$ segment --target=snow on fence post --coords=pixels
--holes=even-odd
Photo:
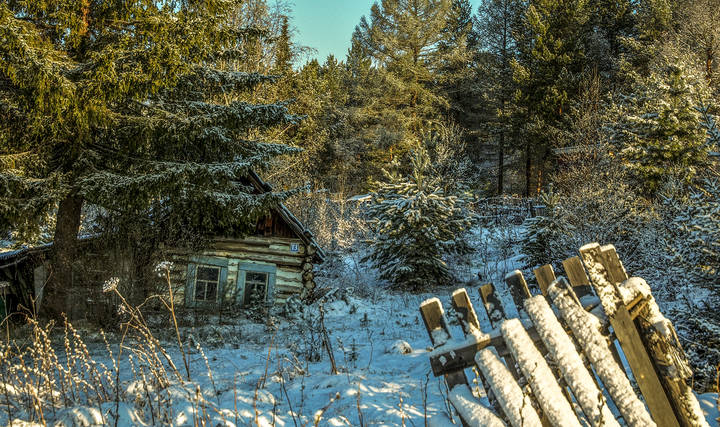
[[[528,381],[535,397],[543,412],[552,425],[567,427],[580,427],[581,425],[569,402],[564,396],[562,389],[545,359],[536,347],[519,319],[511,319],[505,321],[501,327],[503,337],[514,358],[517,362],[524,376]]]
[[[495,288],[491,282],[480,287],[479,291],[491,328],[498,328],[502,321],[506,319],[504,309],[500,301],[495,294]],[[504,360],[513,377],[517,380],[520,378],[520,374],[517,369],[515,362],[511,357],[503,357]]]
[[[535,296],[525,301],[525,309],[535,325],[537,332],[557,363],[562,374],[590,424],[594,426],[619,426],[603,397],[602,393],[576,349],[572,340],[568,335],[543,296]]]
[[[625,421],[630,427],[643,427],[655,425],[644,405],[636,395],[623,369],[616,363],[610,350],[610,343],[604,335],[600,332],[601,326],[598,319],[583,309],[572,292],[572,288],[564,278],[559,278],[549,287],[548,291],[553,303],[558,309],[562,317],[570,328],[576,341],[595,369],[598,376],[619,410]]]
[[[469,387],[462,385],[458,385],[451,390],[449,394],[449,399],[455,409],[457,410],[464,425],[476,426],[499,427],[505,427],[505,423],[495,414],[489,409],[480,404],[473,395]]]
[[[441,302],[438,298],[431,298],[421,303],[420,308],[421,316],[424,322],[427,331],[432,343],[435,348],[439,347],[447,343],[451,339],[451,335]],[[454,386],[463,384],[468,386],[468,381],[463,370],[457,372],[449,373],[445,375],[446,382],[450,391]]]
[[[508,369],[491,349],[483,349],[476,354],[475,363],[488,381],[489,388],[493,391],[502,412],[513,427],[541,427],[542,423],[540,417],[534,407],[532,396],[524,392]]]
[[[452,295],[451,302],[454,309],[458,316],[462,328],[466,336],[475,334],[481,331],[479,322],[476,313],[465,288],[461,288],[454,291]],[[481,371],[476,371],[477,376],[485,389],[488,400],[498,413],[502,413],[502,408],[489,385],[488,380]]]
[[[593,243],[580,247],[580,253],[589,273],[590,278],[616,336],[622,348],[630,367],[656,423],[660,426],[676,427],[680,425],[669,400],[664,390],[648,352],[626,306],[623,301],[616,283],[612,282],[610,271],[606,267],[608,250],[603,251],[599,244]],[[613,266],[612,273],[615,278],[623,276],[617,266]]]
[[[640,307],[635,312],[634,323],[641,336],[644,345],[651,357],[656,371],[679,422],[684,427],[708,425],[691,387],[685,382],[692,377],[692,371],[679,341],[672,323],[662,315],[652,295],[649,287],[643,279],[637,278],[629,278],[613,246],[602,246],[603,261],[613,281],[620,280],[624,304],[640,299],[647,302],[643,304],[636,304]]]

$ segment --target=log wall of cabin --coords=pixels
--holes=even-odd
[[[311,254],[306,246],[300,239],[284,237],[271,237],[251,236],[241,239],[222,238],[215,239],[207,249],[195,253],[181,252],[170,254],[173,265],[171,280],[176,291],[176,304],[184,304],[185,299],[184,295],[188,265],[192,256],[196,256],[227,259],[228,265],[226,286],[237,287],[239,266],[242,263],[252,263],[276,266],[276,272],[274,290],[274,304],[283,304],[291,295],[301,295],[305,289],[310,289],[315,286],[312,277],[312,267]],[[298,248],[297,252],[290,251],[293,244],[297,244]]]

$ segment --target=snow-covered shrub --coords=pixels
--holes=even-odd
[[[445,259],[448,255],[467,254],[472,251],[465,238],[474,221],[474,216],[469,210],[469,197],[465,194],[448,194],[437,178],[432,178],[426,174],[429,167],[429,157],[423,148],[419,147],[413,160],[413,173],[411,177],[399,178],[388,175],[389,182],[381,184],[375,193],[368,209],[372,234],[370,244],[371,252],[365,259],[373,262],[380,272],[380,278],[391,283],[396,287],[415,291],[425,289],[430,286],[447,283],[452,278]]]
[[[545,205],[538,216],[527,220],[521,243],[525,257],[525,266],[530,269],[551,262],[556,269],[561,269],[561,261],[578,254],[577,250],[585,244],[592,242],[615,245],[627,268],[634,272],[661,266],[657,257],[657,250],[655,222],[657,215],[653,205],[639,195],[628,183],[627,175],[621,164],[612,158],[609,146],[595,145],[575,154],[571,161],[566,160],[566,167],[555,174],[552,187],[542,195],[541,199]]]
[[[720,283],[720,182],[716,179],[706,179],[688,192],[677,186],[666,188],[662,195],[662,220],[657,223],[664,239],[663,246],[659,248],[665,256],[665,268],[661,269],[656,280],[656,287],[661,299],[670,307],[669,316],[673,318],[683,345],[693,366],[695,382],[698,390],[707,390],[712,387],[716,373],[715,368],[720,362],[720,317],[714,308],[720,301],[717,290]]]

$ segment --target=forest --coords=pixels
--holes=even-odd
[[[629,274],[645,279],[660,310],[673,324],[692,371],[688,382],[716,426],[720,350],[720,254],[720,0],[481,0],[476,7],[470,0],[377,0],[356,24],[346,56],[315,59],[315,47],[304,45],[295,23],[296,5],[287,0],[3,0],[0,4],[0,400],[0,424],[17,425],[322,425],[420,425],[441,412],[453,418],[446,391],[431,377],[428,344],[417,309],[423,300],[463,285],[477,302],[479,284],[493,283],[503,305],[513,304],[503,278],[516,269],[528,276],[547,263],[557,271],[587,243],[613,244]],[[540,294],[541,284],[528,278],[529,292]],[[234,285],[243,296],[221,294]],[[391,367],[409,365],[407,373]]]

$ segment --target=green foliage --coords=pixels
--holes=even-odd
[[[720,278],[720,182],[716,179],[705,179],[698,185],[692,188],[688,196],[683,198],[673,194],[663,194],[664,213],[667,219],[667,231],[673,238],[668,239],[671,263],[682,272],[682,279],[695,285],[703,286],[715,290]]]
[[[416,291],[424,290],[435,285],[447,284],[451,278],[445,257],[449,255],[463,255],[472,251],[464,237],[474,222],[474,216],[467,210],[469,201],[466,194],[451,195],[445,192],[439,181],[428,175],[430,164],[429,156],[421,146],[415,154],[413,161],[413,175],[406,178],[393,178],[373,193],[373,200],[368,212],[374,237],[370,244],[372,253],[365,259],[371,260],[380,271],[380,277],[398,288]]]
[[[688,182],[696,175],[699,166],[706,161],[708,148],[705,142],[704,132],[700,124],[700,113],[697,108],[703,98],[704,82],[699,78],[693,78],[681,65],[668,64],[646,78],[637,77],[637,89],[631,96],[624,98],[625,104],[621,106],[615,137],[622,145],[622,158],[649,195],[653,195],[670,175]]]
[[[285,104],[255,104],[239,101],[239,95],[270,79],[261,75],[234,71],[226,66],[245,57],[239,46],[259,32],[227,25],[236,9],[228,2],[131,2],[123,5],[76,2],[58,4],[32,1],[2,3],[0,12],[0,108],[1,169],[0,174],[0,215],[2,229],[40,224],[62,199],[72,196],[114,212],[152,217],[151,223],[187,227],[206,233],[254,219],[290,193],[254,194],[247,177],[250,170],[264,170],[270,158],[294,151],[285,146],[261,142],[251,138],[252,130],[296,122],[298,117],[288,114]]]

